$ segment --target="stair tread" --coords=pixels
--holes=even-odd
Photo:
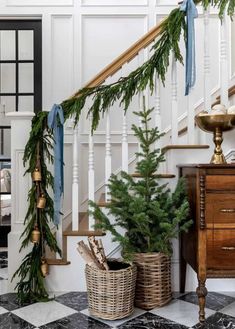
[[[67,259],[56,259],[48,258],[46,259],[49,266],[50,265],[68,265],[72,262],[65,260]]]
[[[209,145],[205,145],[193,144],[189,145],[191,144],[184,144],[178,145],[179,144],[175,145],[166,145],[166,146],[162,148],[162,152],[164,152],[164,153],[169,150],[174,149],[208,149],[209,147]]]
[[[155,174],[152,176],[159,178],[174,178],[175,176],[174,174],[170,174],[166,173],[167,174]],[[133,177],[136,178],[140,177],[144,177],[143,176],[139,174],[141,173],[134,173],[130,175]]]
[[[103,236],[106,234],[102,231],[96,230],[97,231],[81,230],[75,231],[69,230],[68,231],[64,231],[63,234],[65,236]]]

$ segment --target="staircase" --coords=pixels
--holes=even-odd
[[[116,257],[120,257],[120,250],[117,244],[113,243],[109,234],[97,231],[93,231],[94,219],[87,214],[86,205],[87,200],[96,200],[101,207],[105,207],[108,201],[108,191],[105,185],[110,177],[111,172],[117,172],[121,170],[129,171],[138,180],[138,176],[134,171],[135,160],[130,161],[130,150],[134,151],[138,149],[138,145],[129,129],[128,124],[135,117],[130,113],[122,116],[121,126],[117,132],[112,126],[112,119],[115,107],[106,114],[101,123],[105,130],[105,141],[101,140],[98,133],[91,135],[91,128],[86,135],[80,133],[79,126],[73,130],[72,201],[72,211],[71,220],[64,230],[62,223],[56,234],[58,242],[62,248],[63,254],[62,260],[48,253],[48,261],[50,265],[50,274],[46,279],[48,289],[52,291],[81,291],[86,290],[84,274],[84,262],[76,250],[77,243],[81,240],[86,240],[86,236],[95,235],[101,237],[106,251]],[[173,57],[169,74],[164,89],[156,76],[156,83],[155,94],[151,95],[146,91],[146,95],[150,107],[155,106],[154,123],[160,130],[164,131],[165,135],[156,147],[162,148],[165,154],[166,162],[161,166],[159,175],[162,181],[169,183],[170,189],[175,187],[178,177],[177,165],[184,163],[209,163],[213,148],[211,135],[206,135],[197,128],[194,123],[194,116],[205,108],[209,108],[220,101],[227,106],[235,94],[234,79],[226,79],[229,65],[226,54],[226,46],[229,32],[225,30],[227,20],[227,16],[221,25],[221,36],[220,40],[221,86],[216,86],[213,90],[210,81],[210,54],[209,43],[205,45],[202,52],[204,66],[203,79],[197,82],[204,85],[201,98],[197,99],[197,93],[194,89],[186,102],[183,94],[178,91],[181,87],[181,83],[184,79],[182,68],[178,67]],[[155,41],[161,30],[161,23],[145,35],[110,64],[88,83],[83,87],[92,87],[117,80],[134,61],[141,65],[144,57],[148,57],[150,45]],[[174,253],[172,258],[173,280],[173,290],[179,290],[178,279],[179,256],[178,251],[178,240],[173,241]],[[204,38],[208,41],[209,27],[209,12],[205,10],[203,14],[204,30]],[[96,166],[94,155],[99,156],[97,149],[103,145],[102,152],[99,158],[104,158],[103,174],[101,174],[101,168]],[[166,111],[170,120],[165,124],[164,111],[160,103],[166,97],[171,111]],[[80,165],[82,156],[87,157],[87,173],[81,171]],[[133,107],[142,108],[142,94],[136,96]],[[191,274],[192,279],[188,284],[190,291],[196,287],[196,280],[195,275]],[[81,152],[81,143],[88,145],[86,154]],[[117,147],[116,158],[112,156],[112,150]],[[225,154],[230,152],[229,148],[224,144]],[[88,185],[82,184],[87,174]],[[178,107],[183,104],[184,111]],[[120,166],[115,164],[120,162]]]

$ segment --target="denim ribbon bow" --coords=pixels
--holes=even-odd
[[[60,221],[60,217],[61,211],[60,212],[61,204],[61,197],[64,191],[64,178],[63,167],[64,163],[63,158],[63,147],[64,133],[63,129],[64,119],[63,110],[60,105],[54,104],[51,110],[48,115],[48,124],[49,128],[53,129],[54,139],[55,144],[54,145],[54,218],[53,220],[55,225],[58,225]]]
[[[187,31],[186,52],[186,75],[185,80],[186,78],[185,87],[185,95],[189,95],[190,88],[194,86],[196,79],[196,74],[195,53],[195,38],[194,19],[198,17],[198,13],[197,9],[193,0],[184,0],[180,8],[180,10],[186,12],[187,22]]]

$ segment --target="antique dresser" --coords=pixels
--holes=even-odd
[[[235,164],[216,165],[210,164],[179,165],[180,175],[186,177],[187,187],[193,223],[188,233],[181,234],[180,241],[180,289],[183,293],[185,288],[186,263],[190,264],[192,268],[196,271],[198,279],[198,287],[196,291],[199,299],[199,321],[205,321],[205,300],[207,292],[206,283],[206,278],[230,278],[235,277]]]

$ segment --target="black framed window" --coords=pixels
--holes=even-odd
[[[36,112],[41,111],[42,107],[42,41],[41,20],[29,20],[25,21],[21,20],[1,20],[0,23],[0,101],[1,107],[3,112],[16,111],[32,111]]]

